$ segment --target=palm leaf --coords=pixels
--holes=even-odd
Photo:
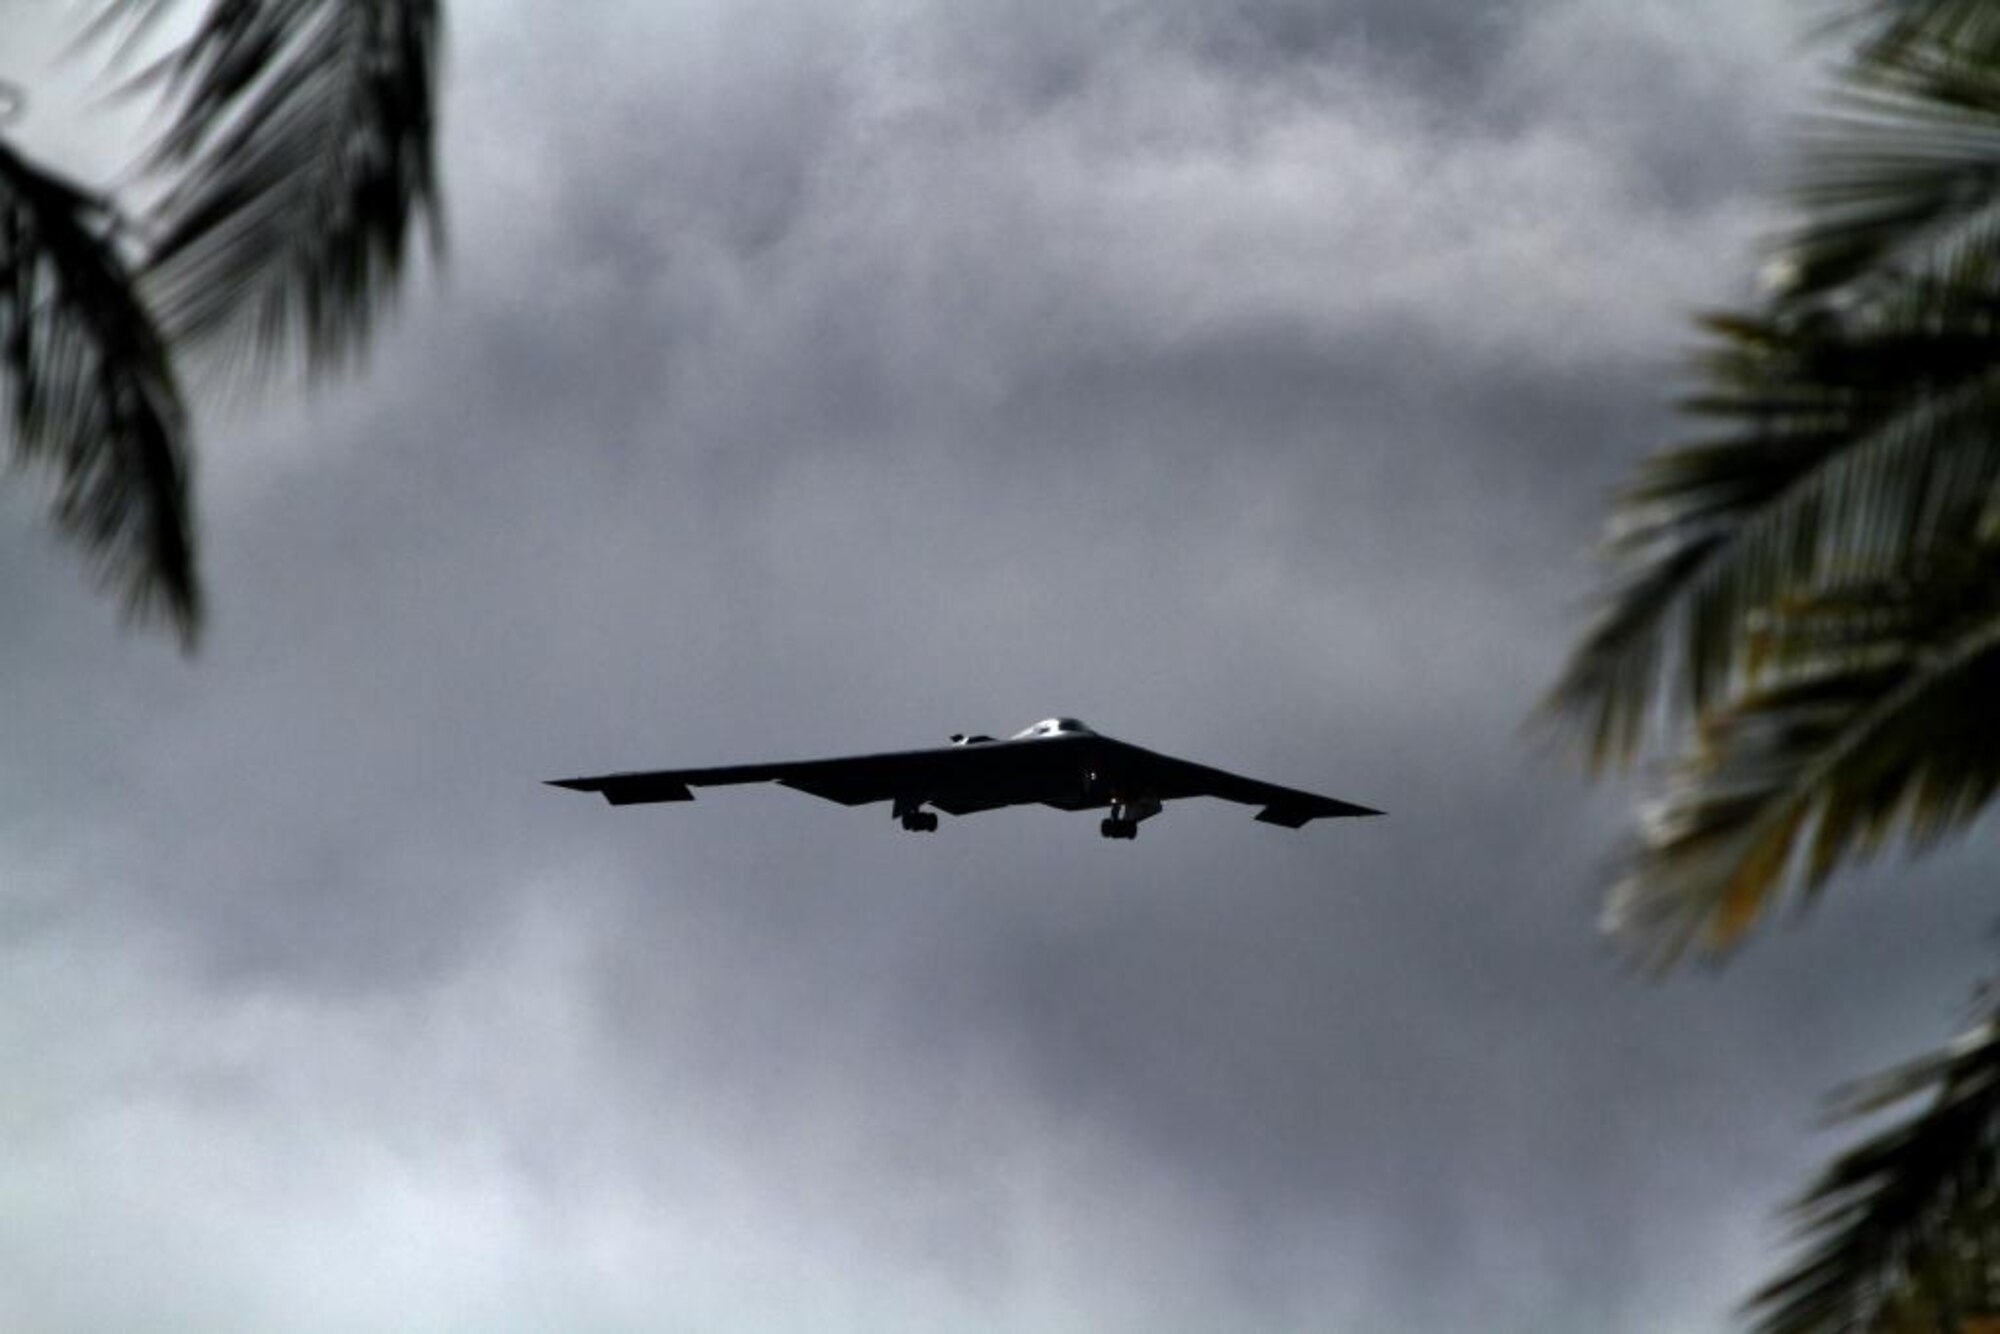
[[[1642,749],[1652,722],[1661,730],[1725,704],[1744,685],[1750,662],[1747,635],[1773,602],[1825,584],[1893,573],[1976,528],[1985,509],[1978,502],[2000,477],[2000,326],[1995,303],[1977,290],[1932,282],[1842,318],[1821,310],[1763,317],[1711,317],[1714,345],[1701,365],[1707,388],[1689,409],[1736,425],[1734,433],[1664,451],[1648,461],[1615,508],[1606,549],[1617,573],[1603,609],[1542,706],[1545,718],[1574,725],[1587,737],[1593,767],[1629,761]]]
[[[1711,317],[1692,411],[1724,422],[1722,435],[1657,453],[1616,503],[1607,547],[1612,572],[1601,610],[1543,704],[1543,715],[1583,735],[1592,769],[1628,762],[1690,719],[1727,703],[1747,682],[1750,637],[1771,603],[1836,582],[1914,567],[1935,544],[1957,542],[1972,497],[1992,491],[2000,417],[2000,8],[1982,0],[1864,0],[1847,17],[1863,29],[1860,51],[1843,72],[1834,111],[1815,125],[1796,198],[1803,217],[1784,256],[1790,280],[1761,313]],[[1987,524],[2000,528],[2000,504],[1984,505]]]
[[[1873,1135],[1835,1160],[1791,1210],[1805,1250],[1795,1264],[1745,1302],[1759,1334],[1893,1334],[1900,1331],[1957,1331],[2000,1306],[2000,1249],[1995,1246],[2000,1186],[2000,1027],[1991,1016],[1945,1049],[1853,1087],[1837,1099],[1837,1115],[1849,1119],[1878,1114],[1921,1096],[1930,1099],[1920,1111]]]
[[[56,478],[54,517],[59,529],[85,547],[103,579],[121,589],[127,613],[138,619],[165,618],[191,644],[200,616],[186,479],[187,423],[171,359],[118,245],[119,218],[112,206],[37,168],[0,142],[0,380],[17,458],[52,470]]]
[[[1809,129],[1804,165],[1794,193],[1805,221],[1783,247],[1784,301],[1819,300],[1855,282],[1896,282],[1913,273],[1977,283],[1991,274],[2000,250],[2000,64],[1995,61],[1994,32],[1979,39],[1914,37],[1880,48],[1848,70],[1833,112],[1818,119]]]
[[[160,88],[178,107],[151,164],[174,180],[156,211],[146,282],[170,337],[218,344],[231,360],[265,370],[273,359],[296,357],[312,370],[339,367],[361,351],[405,269],[411,228],[423,222],[434,249],[442,242],[432,112],[440,33],[438,0],[213,0],[193,36],[139,75],[136,84]],[[109,0],[107,12],[141,25],[171,0]]]
[[[1960,577],[1863,585],[1779,613],[1786,623],[1766,634],[1767,680],[1706,721],[1659,801],[1649,809],[1606,906],[1606,923],[1645,964],[1664,968],[1696,946],[1713,954],[1728,950],[1792,887],[1801,905],[1814,900],[1837,869],[1866,860],[1899,835],[1919,852],[1963,831],[2000,789],[2000,562],[1989,555],[1962,563]]]
[[[1988,0],[1852,0],[1846,13],[1836,15],[1830,29],[1859,29],[1861,58],[1870,59],[1892,54],[1912,44],[1941,43],[1989,48],[2000,41],[2000,15]]]

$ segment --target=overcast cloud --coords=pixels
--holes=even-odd
[[[198,478],[213,624],[198,657],[124,633],[44,531],[26,478],[0,501],[0,666],[12,705],[0,791],[0,1325],[31,1330],[1710,1330],[1781,1255],[1773,1211],[1837,1140],[1809,1134],[1827,1087],[1941,1038],[1988,958],[1975,857],[1845,883],[1805,929],[1777,932],[1724,972],[1649,987],[1625,975],[1593,935],[1598,878],[1630,793],[1589,790],[1519,732],[1577,626],[1605,491],[1663,437],[1690,309],[1743,296],[1810,70],[1797,6],[1613,1],[868,4],[696,1],[612,6],[454,5],[445,142],[452,244],[444,279],[415,286],[365,378],[207,420]],[[1019,809],[906,836],[887,818],[774,789],[716,790],[692,806],[619,810],[538,784],[568,774],[917,746],[1061,713],[1142,743],[1386,809],[1390,818],[1274,830],[1227,806],[1177,805],[1130,844],[1100,840],[1093,819]],[[105,174],[121,148],[27,40],[28,142]],[[47,7],[0,0],[0,22],[42,37]]]

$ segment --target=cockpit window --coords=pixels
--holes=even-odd
[[[1063,734],[1073,734],[1094,735],[1092,729],[1078,719],[1071,717],[1047,718],[1016,735],[1023,738],[1053,736]]]

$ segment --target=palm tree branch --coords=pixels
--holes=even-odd
[[[53,516],[60,530],[84,547],[104,580],[122,589],[125,608],[134,619],[165,618],[190,645],[200,620],[201,600],[194,567],[192,525],[187,489],[187,422],[172,362],[150,310],[137,298],[133,274],[117,245],[119,218],[111,206],[31,164],[0,140],[0,364],[17,458],[53,469],[57,482]]]
[[[1987,48],[2000,39],[2000,16],[1987,0],[1850,0],[1847,12],[1835,15],[1828,30],[1859,29],[1862,58],[1880,57],[1916,43],[1942,42]]]
[[[1963,275],[1989,268],[2000,255],[2000,68],[1970,47],[1935,40],[1903,42],[1849,67],[1835,110],[1810,126],[1803,170],[1793,193],[1806,219],[1784,246],[1785,301],[1819,300],[1853,282],[1893,279],[1906,272]]]
[[[407,262],[409,231],[423,223],[434,249],[441,244],[441,211],[433,149],[433,105],[440,32],[438,0],[214,0],[195,33],[136,80],[161,87],[179,108],[154,152],[153,165],[178,177],[155,211],[146,281],[172,337],[219,342],[227,351],[259,362],[296,354],[311,369],[337,368],[366,346],[378,308],[391,297]],[[108,0],[110,10],[143,15],[165,0]]]
[[[1874,1114],[1928,1093],[1930,1101],[1920,1111],[1875,1134],[1836,1159],[1790,1210],[1805,1252],[1794,1265],[1748,1298],[1744,1311],[1757,1316],[1757,1334],[1819,1334],[1823,1331],[1873,1330],[1922,1310],[1934,1319],[1923,1328],[1957,1328],[1934,1318],[1941,1299],[1957,1296],[1959,1302],[1985,1308],[1994,1296],[1990,1265],[1995,1190],[2000,1187],[2000,1029],[1990,1017],[1942,1051],[1853,1087],[1838,1098],[1837,1114],[1845,1119]]]
[[[1736,944],[1790,879],[1810,903],[1840,866],[1869,856],[1900,830],[1919,852],[1964,829],[2000,788],[2000,613],[1989,605],[1959,616],[1956,631],[1934,638],[1935,626],[1887,620],[1871,648],[1850,647],[1746,696],[1706,724],[1698,745],[1684,757],[1665,797],[1650,812],[1607,903],[1607,924],[1654,967],[1670,966],[1695,943],[1716,954]]]
[[[1984,333],[1985,306],[1963,299],[1958,332],[1933,326],[1803,334],[1775,320],[1718,317],[1710,325],[1722,342],[1706,366],[1713,388],[1696,409],[1747,423],[1741,434],[1666,451],[1649,460],[1614,512],[1607,553],[1622,570],[1594,623],[1542,705],[1544,718],[1581,726],[1594,769],[1631,760],[1643,745],[1647,722],[1714,708],[1741,680],[1745,620],[1770,601],[1834,575],[1892,568],[1979,519],[1960,502],[2000,476],[2000,438],[1981,428],[2000,412],[2000,337]],[[1928,394],[1908,388],[1918,374]]]

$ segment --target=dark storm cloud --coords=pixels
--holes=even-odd
[[[1115,0],[1064,6],[1015,3],[962,8],[924,17],[924,40],[947,52],[970,76],[1003,90],[1026,107],[1044,106],[1077,95],[1101,68],[1137,48],[1184,53],[1246,80],[1285,78],[1316,67],[1450,86],[1460,98],[1484,79],[1532,4],[1496,3],[1470,7],[1441,0],[1395,3],[1266,0],[1138,5]]]
[[[26,520],[7,530],[19,748],[59,758],[10,778],[35,928],[10,937],[22,989],[56,998],[19,1036],[48,1093],[3,1123],[36,1146],[32,1240],[0,1248],[5,1273],[41,1272],[105,1215],[117,1256],[152,1222],[185,1221],[128,1300],[47,1279],[38,1306],[77,1326],[165,1310],[196,1326],[248,1310],[282,1326],[318,1274],[324,1321],[829,1328],[1328,1328],[1675,1329],[1708,1325],[1761,1267],[1764,1213],[1812,1155],[1797,1134],[1818,1088],[1937,1016],[1939,989],[1904,991],[1870,1017],[1842,987],[1899,905],[1860,903],[1714,987],[1622,987],[1591,935],[1592,886],[1616,813],[1522,747],[1517,727],[1572,629],[1598,497],[1658,431],[1683,308],[1742,282],[1726,265],[1769,216],[1748,179],[1787,79],[1739,6],[1672,22],[1626,5],[1523,5],[1460,24],[1441,6],[1323,9],[1273,6],[613,9],[594,27],[537,7],[464,19],[447,151],[457,221],[450,283],[415,295],[368,376],[299,409],[216,422],[200,475],[218,619],[197,662],[115,638]],[[1282,834],[1223,809],[1179,808],[1127,847],[1054,812],[1005,812],[909,839],[885,819],[779,791],[718,792],[687,808],[616,811],[535,782],[578,771],[912,745],[1074,712],[1121,736],[1390,809],[1390,818]],[[1963,900],[1938,894],[1913,938],[1948,943]],[[379,1286],[329,1296],[316,1244]],[[1714,151],[1674,186],[1681,129]],[[1912,975],[1944,953],[1914,949],[1879,966]],[[158,1183],[118,1183],[172,1147]]]
[[[1188,7],[1179,22],[1200,26],[1202,49],[1242,61],[1254,69],[1333,59],[1344,65],[1364,61],[1388,65],[1414,82],[1475,79],[1505,49],[1510,31],[1517,28],[1528,5],[1505,2],[1469,7],[1437,0],[1397,3],[1312,4],[1299,0],[1278,0],[1274,3],[1241,3]]]

